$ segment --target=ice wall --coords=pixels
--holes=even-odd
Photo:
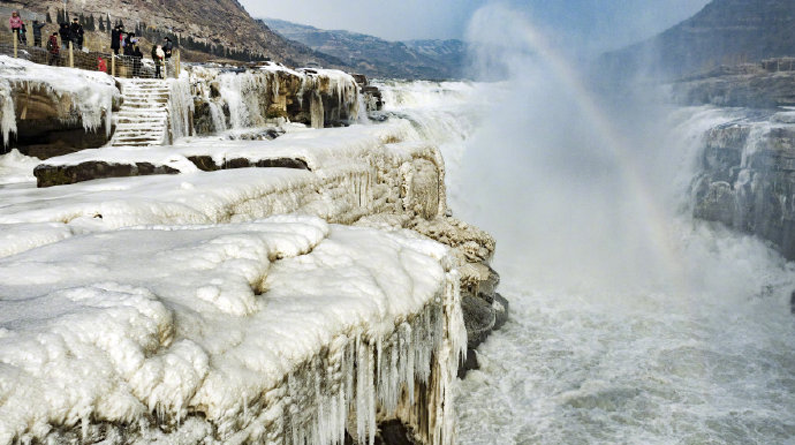
[[[316,128],[353,123],[357,121],[359,112],[359,89],[352,76],[338,70],[292,70],[276,64],[268,64],[254,69],[238,69],[203,67],[193,67],[189,69],[192,92],[199,106],[196,111],[196,126],[198,134],[207,134],[262,126],[280,119],[303,123]]]
[[[458,297],[458,279],[444,246],[405,232],[331,226],[319,219],[308,217],[277,217],[257,222],[217,226],[147,227],[75,238],[0,261],[0,288],[8,309],[0,313],[0,444],[34,441],[127,443],[137,440],[153,441],[165,436],[182,443],[208,443],[342,444],[347,430],[362,443],[373,443],[377,420],[400,417],[431,445],[453,443],[450,386],[466,340]]]
[[[104,127],[106,136],[110,137],[111,127],[111,115],[114,103],[119,101],[120,94],[112,78],[103,73],[73,69],[49,67],[0,55],[0,96],[2,116],[0,120],[0,131],[3,135],[4,145],[8,145],[9,134],[16,131],[20,122],[51,119],[68,125],[79,124],[87,132],[95,132]]]
[[[752,233],[772,242],[785,257],[791,260],[795,258],[795,209],[792,198],[795,194],[795,181],[792,177],[795,167],[795,114],[790,108],[771,111],[710,108],[690,108],[690,118],[683,123],[684,131],[696,132],[699,136],[692,142],[698,145],[694,152],[700,154],[693,162],[696,175],[691,188],[693,216],[712,221],[718,221],[743,232]]]
[[[169,125],[171,133],[171,140],[174,141],[182,137],[189,136],[193,133],[193,125],[192,120],[195,109],[193,98],[191,94],[190,81],[187,75],[183,75],[178,79],[168,79],[169,91],[169,100],[168,104],[169,116]]]

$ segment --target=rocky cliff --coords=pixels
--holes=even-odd
[[[772,242],[788,260],[795,260],[795,144],[795,111],[773,111],[745,110],[737,119],[710,129],[704,137],[704,147],[700,160],[702,171],[693,184],[694,216],[707,220],[720,222],[737,230],[754,234]]]
[[[766,58],[795,55],[795,3],[790,0],[713,0],[698,14],[651,39],[622,50],[607,54],[600,61],[604,68],[621,77],[630,77],[638,73],[658,73],[664,76],[679,76],[700,70],[708,69],[721,64],[734,64],[742,62],[757,62]]]
[[[317,51],[334,56],[354,67],[357,71],[369,76],[385,78],[428,79],[444,79],[459,78],[463,76],[467,48],[465,43],[458,40],[421,40],[402,42],[392,42],[368,35],[339,30],[329,31],[276,19],[263,19],[271,28],[286,38],[300,42]]]
[[[795,59],[790,58],[768,59],[762,63],[731,66],[722,66],[702,74],[687,77],[671,85],[674,97],[678,102],[690,105],[710,104],[720,106],[762,108],[772,108],[782,106],[795,106]]]
[[[320,60],[328,67],[344,67],[340,60],[317,52],[297,42],[290,41],[275,33],[262,22],[252,18],[237,0],[97,0],[93,1],[68,2],[67,11],[71,17],[92,15],[97,18],[109,18],[112,24],[121,19],[129,32],[139,23],[144,23],[149,27],[176,35],[180,39],[189,39],[210,46],[223,47],[229,50],[245,51],[293,66],[303,66],[309,61]],[[2,2],[4,9],[15,9],[23,11],[23,18],[29,18],[36,14],[41,21],[48,12],[54,21],[58,11],[63,9],[65,3],[60,0],[15,0]]]

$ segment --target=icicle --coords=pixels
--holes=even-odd
[[[12,98],[10,85],[8,81],[0,79],[0,132],[2,132],[3,142],[3,146],[8,146],[11,133],[16,133],[17,131],[16,119],[14,103]]]
[[[190,126],[190,118],[191,114],[194,110],[194,105],[191,94],[189,83],[185,77],[181,79],[171,79],[168,81],[169,89],[169,99],[168,108],[171,120],[173,139],[177,139],[185,136],[189,136]]]

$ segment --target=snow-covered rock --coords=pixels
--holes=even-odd
[[[112,129],[111,118],[113,110],[119,107],[120,93],[113,78],[107,74],[76,69],[50,67],[0,55],[0,129],[4,147],[25,145],[27,153],[33,153],[44,158],[88,147],[98,147],[108,142]]]
[[[169,168],[173,174],[96,180],[40,189],[26,176],[13,176],[29,159],[15,152],[0,157],[0,170],[22,182],[0,186],[0,382],[0,445],[32,442],[124,444],[161,442],[179,444],[252,443],[301,444],[373,443],[380,425],[403,425],[417,443],[448,445],[456,440],[451,388],[468,343],[461,298],[493,298],[494,306],[478,308],[489,329],[497,324],[489,312],[500,303],[492,296],[498,278],[488,266],[495,242],[487,233],[447,216],[444,165],[438,148],[422,139],[409,121],[395,119],[383,124],[317,129],[285,124],[286,133],[271,142],[187,137],[168,147],[88,150],[49,160],[64,169],[102,163],[113,168]],[[302,168],[234,168],[280,161],[291,160]],[[182,78],[170,86],[171,96],[185,97],[186,84]]]
[[[329,225],[315,217],[275,217],[266,220],[218,226],[143,227],[78,237],[0,261],[0,292],[4,297],[4,310],[0,312],[0,443],[23,442],[32,439],[97,441],[113,434],[154,438],[162,431],[184,434],[208,430],[221,442],[342,443],[348,422],[354,423],[361,444],[374,435],[377,418],[401,417],[410,424],[410,414],[430,409],[430,422],[416,430],[432,444],[450,443],[449,410],[443,403],[466,338],[458,300],[456,272],[445,270],[446,247],[407,233]]]

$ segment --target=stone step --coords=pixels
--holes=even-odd
[[[148,111],[144,113],[131,109],[127,110],[123,110],[118,113],[117,112],[117,116],[126,118],[143,119],[149,119],[164,118],[167,116],[167,112],[164,110],[152,111]]]
[[[116,125],[116,131],[110,145],[114,146],[135,147],[144,147],[161,145],[167,139],[168,123],[168,104],[170,93],[168,85],[163,80],[146,79],[122,80],[123,102],[120,111],[114,114],[114,121]]]
[[[137,134],[135,135],[146,134],[161,133],[165,131],[166,127],[164,126],[160,126],[148,129],[144,129],[137,127],[125,127],[119,126],[121,127],[117,127],[117,134],[121,135],[126,134]]]
[[[128,108],[135,109],[137,110],[150,108],[151,109],[166,109],[166,107],[157,107],[159,108],[152,107],[152,103],[135,103],[129,104],[125,103],[122,107],[122,110],[125,106]]]
[[[169,94],[170,90],[167,88],[134,88],[124,87],[124,93],[127,94],[153,93],[160,94]]]

